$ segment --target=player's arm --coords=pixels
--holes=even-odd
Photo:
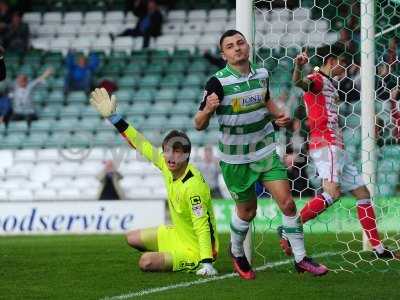
[[[274,117],[274,122],[277,126],[282,127],[287,127],[291,125],[291,120],[289,116],[287,116],[287,114],[280,109],[278,107],[275,102],[271,100],[266,102],[266,106],[271,115]]]
[[[269,88],[269,82],[267,85],[267,90],[264,101],[265,101],[265,105],[269,112],[274,118],[274,122],[277,126],[282,127],[286,127],[290,125],[291,121],[289,117],[280,109],[278,107],[275,102],[271,99]]]
[[[297,55],[294,62],[295,64],[293,73],[292,78],[293,83],[298,87],[304,90],[305,91],[310,91],[312,87],[312,80],[308,79],[309,78],[304,78],[303,73],[303,67],[308,61],[308,56],[306,52],[302,52],[301,54]]]
[[[220,102],[223,98],[223,88],[219,80],[215,77],[211,77],[207,83],[205,89],[203,99],[200,105],[199,109],[194,118],[195,128],[198,130],[203,130],[207,128],[209,124],[209,121],[220,104]]]
[[[53,70],[50,66],[50,68],[48,68],[38,77],[30,82],[28,85],[29,88],[34,88],[40,84],[41,84],[45,83],[46,79],[53,74]]]
[[[212,267],[212,263],[215,259],[216,253],[214,253],[212,241],[216,232],[213,231],[207,206],[207,203],[211,202],[210,195],[208,191],[202,191],[203,188],[195,188],[193,185],[187,193],[187,199],[189,206],[194,231],[196,235],[198,240],[199,250],[201,262],[203,266],[199,271],[204,272],[212,272],[212,274],[197,273],[200,275],[216,275],[217,271]]]
[[[130,145],[150,161],[158,168],[163,169],[165,163],[161,153],[139,132],[132,126],[122,118],[120,114],[116,113],[116,98],[113,94],[110,99],[110,97],[104,88],[96,88],[91,94],[90,103],[101,115],[109,120],[117,129]]]
[[[38,81],[42,82],[46,80],[47,78],[53,74],[53,69],[50,67],[46,69],[37,79]]]

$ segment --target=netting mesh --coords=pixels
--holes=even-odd
[[[320,66],[325,56],[318,51],[321,47],[341,49],[341,63],[345,66],[346,72],[334,80],[339,93],[339,100],[336,104],[339,117],[339,125],[342,132],[346,151],[361,173],[362,169],[361,112],[362,101],[360,96],[361,82],[360,66],[361,62],[361,30],[360,1],[342,1],[332,0],[312,1],[277,1],[255,0],[254,5],[254,58],[257,63],[266,67],[270,74],[270,89],[272,97],[277,104],[296,120],[293,129],[279,132],[280,153],[288,168],[294,196],[299,198],[296,203],[299,210],[304,206],[305,201],[321,191],[321,182],[307,150],[309,131],[307,124],[307,113],[302,97],[303,91],[294,86],[291,79],[294,66],[294,59],[299,52],[307,50],[310,59],[304,70],[304,74],[311,73],[314,66]],[[385,246],[392,249],[400,249],[400,202],[398,198],[399,187],[400,153],[400,105],[399,79],[400,71],[399,55],[400,51],[400,2],[387,0],[375,2],[375,27],[376,69],[369,70],[375,73],[375,123],[377,159],[374,205],[380,236]],[[357,215],[355,198],[345,195],[325,212],[304,225],[307,247],[310,253],[327,253],[325,260],[331,269],[352,271],[391,270],[400,270],[400,265],[398,261],[379,259],[368,251],[362,251],[362,231]],[[262,200],[255,224],[256,231],[264,233],[274,231],[281,222],[280,210],[268,200]],[[254,244],[256,259],[266,260],[262,246],[265,242],[266,235],[257,233]],[[265,190],[263,196],[269,196]]]

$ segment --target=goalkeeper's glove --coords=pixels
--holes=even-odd
[[[213,267],[212,263],[201,263],[200,268],[197,270],[196,275],[205,276],[214,276],[218,274],[218,271]]]
[[[91,93],[90,98],[90,102],[93,107],[99,112],[101,116],[105,118],[109,118],[110,117],[116,113],[116,108],[117,104],[116,102],[116,98],[113,94],[110,99],[110,97],[107,92],[106,89],[102,88],[97,88]]]

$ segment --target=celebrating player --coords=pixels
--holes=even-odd
[[[197,275],[210,276],[216,275],[217,271],[213,266],[218,250],[218,239],[215,220],[210,195],[210,190],[202,175],[189,161],[191,146],[190,140],[185,133],[174,130],[167,134],[163,141],[161,153],[133,127],[126,122],[116,111],[116,99],[114,95],[110,98],[105,88],[100,88],[92,92],[90,101],[100,114],[111,122],[130,145],[152,162],[162,173],[167,187],[169,208],[172,222],[171,226],[162,225],[158,227],[129,231],[126,236],[129,245],[145,253],[140,257],[139,266],[143,271],[181,271],[196,272]]]
[[[276,200],[283,213],[283,223],[292,246],[295,258],[295,267],[300,272],[309,272],[315,275],[322,275],[327,273],[328,269],[306,256],[302,226],[293,200],[290,193],[286,170],[276,153],[276,145],[274,139],[274,127],[272,123],[273,118],[277,126],[287,126],[291,120],[279,110],[270,98],[268,83],[269,79],[267,70],[256,66],[249,62],[249,55],[250,47],[242,33],[235,30],[228,30],[220,37],[220,48],[223,59],[227,61],[227,65],[207,81],[203,100],[195,117],[195,125],[198,130],[206,129],[213,114],[217,114],[221,132],[219,146],[221,162],[220,164],[225,182],[233,198],[236,202],[236,209],[231,218],[231,244],[229,249],[234,268],[243,279],[255,279],[255,274],[244,254],[243,242],[248,231],[250,222],[256,216],[257,202],[255,191],[255,184],[259,179]]]
[[[333,82],[333,77],[341,75],[345,70],[339,57],[331,52],[325,56],[323,64],[321,68],[316,67],[313,73],[303,79],[302,68],[308,61],[308,54],[304,52],[296,56],[293,77],[294,84],[304,90],[304,100],[307,110],[309,130],[309,153],[323,182],[323,193],[310,200],[300,212],[301,220],[304,223],[314,218],[335,202],[343,192],[351,192],[357,200],[357,214],[362,227],[377,257],[391,259],[400,257],[399,253],[388,250],[383,245],[379,237],[374,209],[371,203],[369,191],[356,167],[345,150],[338,122],[337,102],[339,98],[338,91]],[[280,243],[282,248],[286,254],[291,255],[291,243],[286,236],[284,228],[280,233],[282,237]]]

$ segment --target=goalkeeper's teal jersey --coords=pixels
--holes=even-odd
[[[121,124],[115,124],[127,141],[133,147],[153,163],[162,172],[168,193],[168,204],[172,222],[175,227],[177,232],[183,243],[187,243],[194,248],[198,250],[201,259],[215,258],[217,254],[219,245],[215,219],[212,206],[209,186],[205,181],[201,173],[192,164],[188,164],[186,171],[180,178],[174,180],[172,174],[168,168],[161,151],[157,149],[134,128],[123,120],[120,120],[127,125],[122,127]]]

